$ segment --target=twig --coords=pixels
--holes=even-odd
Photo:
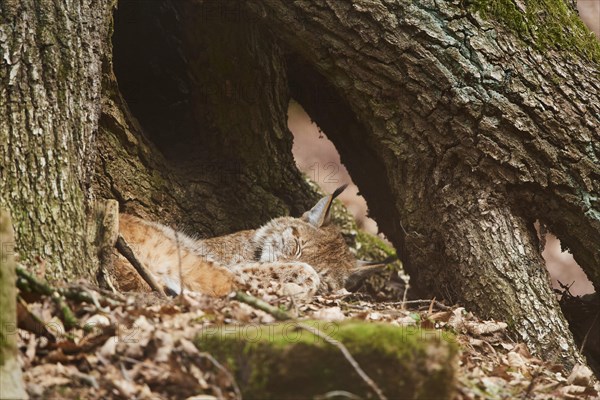
[[[72,285],[66,288],[54,288],[47,283],[39,280],[24,270],[21,266],[17,265],[16,270],[18,278],[17,281],[17,287],[23,292],[35,293],[51,297],[61,312],[65,328],[68,329],[81,326],[78,320],[66,301],[66,299],[81,303],[87,303],[92,304],[100,310],[102,310],[98,300],[98,296],[105,303],[113,306],[123,304],[124,300],[116,300],[100,294],[94,290],[88,288]],[[84,324],[83,329],[86,330],[90,327]]]
[[[241,391],[234,377],[229,370],[228,370],[220,363],[209,353],[204,352],[200,352],[198,355],[207,359],[218,369],[228,377],[232,385],[236,395],[236,399],[242,400],[242,396]]]
[[[17,285],[22,291],[36,293],[48,296],[53,296],[54,292],[58,292],[67,299],[80,302],[84,302],[96,305],[98,301],[91,292],[92,290],[88,288],[73,286],[66,288],[55,288],[46,283],[39,280],[31,275],[20,266],[17,265],[16,270],[18,278]],[[101,295],[101,300],[106,303],[113,305],[121,304],[124,300],[117,300]]]
[[[178,264],[178,271],[179,277],[180,291],[179,295],[183,298],[184,291],[185,289],[184,285],[182,269],[180,244],[178,232],[177,230],[174,230],[175,239],[177,248]]]
[[[242,291],[236,291],[233,299],[250,305],[256,308],[266,312],[270,314],[278,320],[283,321],[292,319],[292,317],[286,312],[278,308],[273,306],[266,302],[246,293]]]
[[[65,297],[79,302],[83,302],[95,305],[96,307],[100,308],[100,305],[97,300],[93,298],[95,297],[85,289],[77,287],[72,286],[67,288],[62,289],[58,289]]]
[[[367,385],[373,390],[380,400],[388,400],[381,390],[377,385],[363,370],[345,346],[339,341],[313,327],[301,323],[297,323],[298,327],[305,330],[335,346],[341,351],[343,355],[350,364]],[[253,296],[241,291],[236,291],[233,299],[243,302],[268,313],[275,317],[278,320],[289,320],[293,318],[287,313]]]
[[[596,314],[593,321],[585,335],[579,350],[582,355],[590,333],[598,320],[599,314],[600,316],[600,311],[596,313]]]
[[[95,389],[99,389],[99,385],[96,379],[96,378],[91,375],[90,375],[77,371],[72,375],[76,378],[77,378]]]
[[[383,392],[371,378],[367,375],[354,358],[344,344],[321,331],[311,326],[301,323],[297,323],[297,326],[321,338],[330,344],[338,348],[349,363],[368,386],[373,390],[380,400],[387,400],[387,398]]]
[[[56,290],[47,284],[38,280],[27,272],[21,267],[18,264],[16,267],[16,271],[19,278],[23,278],[17,280],[17,285],[21,290],[29,292],[37,293],[48,296],[52,296]]]
[[[52,296],[54,292],[58,292],[66,298],[72,300],[96,305],[99,300],[94,298],[93,291],[98,295],[103,302],[114,306],[122,303],[126,300],[122,296],[111,293],[100,294],[97,290],[77,285],[72,285],[66,288],[55,288],[46,283],[39,280],[31,275],[21,267],[17,265],[16,271],[19,278],[17,281],[17,287],[26,292],[38,293],[47,296]]]
[[[58,290],[68,299],[73,301],[82,302],[94,305],[98,310],[104,310],[102,306],[109,306],[113,307],[121,305],[125,303],[126,299],[117,293],[113,293],[99,289],[94,289],[80,285],[71,285],[66,288],[59,288]]]
[[[100,302],[106,305],[115,306],[123,304],[125,302],[125,298],[117,293],[113,293],[108,291],[104,291],[100,289],[93,289],[85,286],[77,285],[72,285],[63,289],[62,288],[58,289],[67,298],[71,300],[92,304],[99,309],[102,309]]]
[[[137,258],[127,243],[121,235],[117,239],[116,246],[117,250],[126,258],[137,271],[143,279],[147,282],[151,289],[157,292],[161,298],[165,298],[167,297],[163,289],[156,281],[152,275],[147,269]]]
[[[490,349],[496,360],[496,363],[497,361],[500,365],[501,362],[496,351],[492,345],[487,341],[482,339],[480,339],[482,343],[483,343],[488,346],[489,350]]]
[[[405,306],[407,301],[408,292],[410,285],[409,283],[405,282],[405,285],[402,299],[401,308],[403,310],[407,309],[406,308]]]
[[[62,319],[67,329],[79,326],[79,322],[68,305],[65,300],[64,293],[58,289],[52,287],[48,284],[40,281],[28,273],[22,268],[20,266],[16,266],[16,270],[17,274],[20,279],[17,279],[17,285],[20,290],[37,293],[51,297],[56,304],[62,314],[63,318]]]
[[[434,304],[441,309],[446,311],[448,310],[452,310],[452,307],[446,305],[434,299],[421,299],[417,300],[413,300],[403,301],[399,303],[403,306],[409,304]],[[395,303],[390,303],[393,304],[397,304],[397,302]]]
[[[525,392],[522,397],[522,398],[526,399],[530,397],[537,382],[538,378],[542,375],[539,368],[536,368],[536,369],[532,375],[531,379],[527,388]]]
[[[433,307],[436,301],[436,300],[435,296],[431,301],[429,306],[428,313],[428,314],[432,314],[433,310]]]
[[[51,296],[53,300],[62,313],[65,327],[68,330],[75,327],[79,327],[79,322],[67,304],[66,304],[64,296],[57,291],[55,291]]]
[[[95,305],[99,300],[108,304],[115,305],[121,304],[127,300],[126,296],[125,296],[119,292],[114,291],[92,286],[88,283],[84,282],[83,284],[76,285],[74,286],[76,290],[87,291],[93,299]]]

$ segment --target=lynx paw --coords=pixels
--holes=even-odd
[[[274,262],[268,263],[236,264],[230,267],[234,275],[239,286],[260,295],[274,294],[278,296],[290,296],[297,300],[306,300],[311,298],[316,292],[320,284],[320,280],[319,276],[311,266],[305,263],[299,262]]]

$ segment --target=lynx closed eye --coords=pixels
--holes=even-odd
[[[357,262],[347,246],[339,230],[328,223],[332,202],[348,185],[343,185],[329,195],[322,198],[300,218],[286,217],[275,218],[256,230],[248,230],[209,239],[196,239],[166,226],[124,214],[120,215],[120,234],[135,250],[135,256],[145,267],[156,281],[163,285],[166,293],[179,294],[184,289],[221,297],[236,289],[242,288],[260,294],[269,292],[281,295],[291,295],[298,299],[309,299],[318,291],[325,292],[342,288],[357,266]],[[122,255],[117,255],[116,284],[120,290],[140,290],[145,286],[128,261]]]

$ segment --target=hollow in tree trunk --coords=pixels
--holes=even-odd
[[[147,3],[122,2],[114,26],[114,50],[109,44],[110,4],[96,1],[77,10],[44,2],[1,2],[0,133],[0,204],[13,212],[19,252],[27,259],[45,258],[49,277],[73,277],[93,267],[94,243],[86,240],[89,198],[117,198],[123,210],[171,224],[180,223],[205,236],[256,227],[274,215],[303,212],[314,198],[293,163],[286,111],[290,96],[298,100],[331,138],[370,205],[372,215],[398,249],[417,289],[464,305],[486,317],[508,320],[512,329],[537,354],[570,365],[580,359],[550,287],[532,222],[538,218],[569,248],[597,289],[600,284],[600,164],[599,45],[582,29],[569,1],[552,0],[549,10],[536,9],[536,5],[491,7],[499,2],[481,0],[469,2],[431,1],[315,1],[173,2],[166,0]]]

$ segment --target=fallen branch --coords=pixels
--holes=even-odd
[[[162,287],[156,281],[152,275],[147,269],[137,258],[127,243],[121,235],[119,235],[116,242],[116,247],[119,252],[127,259],[140,275],[148,284],[152,290],[156,291],[160,297],[165,298],[167,297]]]
[[[209,353],[204,352],[200,352],[198,355],[209,360],[214,366],[227,376],[231,383],[233,387],[237,399],[242,400],[242,394],[240,389],[233,375],[220,363]]]
[[[402,309],[406,309],[405,305],[416,304],[428,304],[430,305],[434,304],[439,308],[445,311],[452,310],[453,310],[453,308],[442,303],[434,298],[435,299],[429,299],[409,300],[400,302],[392,303],[389,304],[397,304],[399,303],[401,305]]]
[[[85,286],[86,285],[70,285],[72,286],[58,289],[66,298],[71,300],[95,305],[98,309],[102,309],[100,303],[106,305],[115,306],[123,304],[126,300],[124,297],[117,293],[114,293],[97,288],[93,289]]]
[[[373,391],[377,395],[380,400],[388,400],[384,393],[377,385],[363,370],[346,347],[342,343],[317,329],[308,325],[301,323],[297,323],[297,327],[305,330],[333,345],[338,348],[349,363],[363,380]],[[266,302],[246,293],[241,291],[236,291],[233,299],[243,302],[268,313],[280,321],[293,319],[289,314],[271,305]]]
[[[247,304],[251,306],[266,312],[274,317],[278,320],[283,321],[293,319],[288,313],[278,308],[273,306],[266,302],[246,293],[242,291],[236,291],[233,299]]]
[[[86,288],[72,286],[65,288],[57,288],[53,287],[47,283],[39,280],[24,270],[21,266],[17,265],[16,269],[17,277],[17,287],[23,292],[35,293],[51,297],[57,305],[62,314],[62,321],[67,329],[74,327],[79,326],[79,322],[65,300],[67,299],[78,302],[82,302],[95,305],[99,309],[101,309],[99,302],[113,306],[125,303],[122,299],[116,300],[106,296],[100,295],[97,291]]]
[[[57,306],[60,310],[63,317],[62,319],[65,327],[68,330],[80,326],[79,321],[75,316],[65,300],[65,297],[59,292],[55,290],[51,297]]]
[[[113,295],[111,299],[111,297],[99,294],[98,291],[83,287],[73,285],[66,288],[55,288],[46,283],[39,280],[28,273],[21,267],[17,265],[16,270],[18,278],[17,285],[21,291],[36,293],[48,296],[52,296],[54,292],[58,292],[67,299],[79,302],[83,302],[95,305],[97,305],[99,300],[104,303],[112,305],[117,305],[122,304],[125,300]]]
[[[298,327],[307,331],[321,338],[330,344],[338,348],[349,363],[368,386],[373,390],[380,400],[387,400],[387,398],[378,386],[363,370],[344,344],[316,328],[302,323],[297,323]]]
[[[17,265],[16,268],[17,276],[21,279],[17,279],[17,287],[21,290],[27,292],[31,292],[40,294],[48,296],[52,296],[57,289],[53,288],[49,284],[42,282],[25,271],[21,266]]]
[[[35,278],[19,266],[17,266],[16,270],[18,278],[17,281],[17,286],[20,290],[37,293],[51,297],[59,309],[62,315],[62,320],[67,330],[79,326],[79,322],[66,302],[64,295],[60,290],[52,287],[48,284],[40,281]]]

